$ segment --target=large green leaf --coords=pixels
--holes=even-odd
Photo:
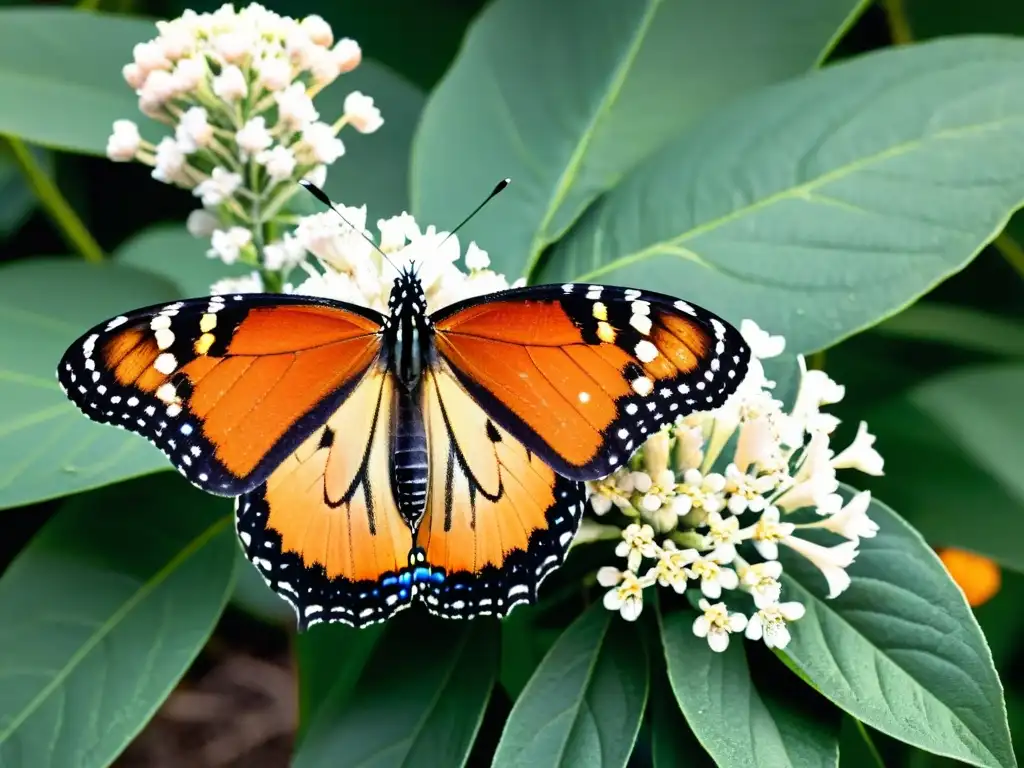
[[[65,398],[56,381],[56,367],[66,347],[91,326],[128,309],[174,298],[176,291],[166,280],[134,269],[108,264],[96,266],[68,259],[32,259],[0,269],[0,315],[4,329],[0,336],[0,509],[78,492],[169,466],[163,455],[139,436],[90,421]]]
[[[166,223],[155,225],[137,233],[122,244],[113,255],[117,263],[142,269],[165,278],[177,287],[176,298],[208,296],[212,284],[220,279],[244,275],[252,272],[252,267],[237,263],[228,266],[220,260],[206,257],[209,242],[191,236],[183,224]]]
[[[652,691],[649,704],[651,737],[651,755],[654,768],[712,768],[716,765],[697,739],[682,713],[663,669],[652,679]]]
[[[804,353],[828,346],[892,314],[965,265],[1000,230],[1024,196],[1024,40],[977,38],[942,41],[872,53],[760,92],[712,115],[647,161],[604,198],[552,252],[539,277],[544,282],[584,281],[623,284],[681,294],[737,320],[747,317],[787,338],[787,352]]]
[[[442,622],[418,611],[392,619],[340,713],[329,721],[319,717],[311,726],[294,759],[294,767],[337,766],[341,755],[346,765],[383,768],[390,766],[462,766],[466,762],[498,672],[498,623],[484,619],[471,622]]]
[[[383,627],[379,625],[358,629],[339,624],[317,626],[299,635],[295,642],[299,675],[299,735],[301,740],[309,730],[314,730],[314,738],[323,738],[334,726],[337,719],[344,714],[344,709],[371,653],[380,638]]]
[[[814,66],[862,4],[856,0],[791,0],[781,7],[753,0],[713,3],[702,0],[496,0],[477,18],[454,65],[430,97],[414,145],[412,179],[415,216],[440,227],[452,227],[504,176],[514,181],[502,198],[465,228],[465,239],[476,239],[489,251],[497,269],[513,275],[533,265],[543,249],[562,235],[596,197],[614,185],[627,171],[711,107],[727,102],[741,93],[793,76]]]
[[[867,514],[880,526],[876,537],[860,541],[860,554],[849,570],[853,585],[840,596],[829,601],[823,578],[808,562],[797,556],[783,557],[785,598],[806,604],[807,615],[792,627],[793,639],[783,655],[829,699],[871,727],[910,744],[978,766],[1016,766],[1007,726],[1003,694],[986,642],[960,590],[919,534],[885,505],[873,500]]]
[[[6,106],[0,113],[0,133],[14,135],[38,144],[94,154],[103,154],[114,119],[141,117],[137,105],[137,97],[121,76],[121,68],[131,61],[133,45],[156,36],[152,21],[70,9],[72,8],[0,8],[0,102]]]
[[[622,622],[597,603],[577,619],[554,644],[517,700],[509,717],[492,763],[495,767],[600,765],[604,768],[626,765],[633,750],[642,719],[648,694],[648,662],[644,642],[639,627]]]
[[[872,479],[870,487],[900,510],[934,546],[954,546],[982,553],[1013,569],[1024,571],[1024,481],[1020,472],[1024,455],[1019,436],[1024,428],[1024,415],[1019,405],[1024,386],[1024,365],[975,366],[935,378],[894,401],[885,403],[866,414],[872,429],[878,436],[877,446],[886,459],[886,476]]]
[[[0,578],[0,765],[40,768],[108,766],[148,721],[199,652],[220,615],[232,585],[234,533],[221,503],[193,489],[177,475],[168,474],[107,488],[69,500]]]
[[[678,704],[697,738],[720,768],[744,768],[755,765],[801,768],[813,766],[836,766],[838,762],[838,716],[826,707],[809,707],[801,696],[789,695],[780,690],[755,688],[741,636],[735,637],[724,653],[712,652],[706,639],[696,637],[692,629],[695,613],[682,610],[662,617],[662,638],[670,683]],[[804,685],[793,677],[787,684],[789,688]]]

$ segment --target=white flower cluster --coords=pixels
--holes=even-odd
[[[375,249],[370,233],[366,228],[367,213],[365,205],[359,208],[336,205],[337,213],[329,211],[301,218],[294,237],[299,246],[315,256],[320,268],[308,263],[301,264],[308,276],[300,284],[284,286],[285,291],[330,298],[355,303],[386,313],[388,297],[399,271],[414,264],[426,295],[428,312],[467,298],[509,288],[506,277],[489,269],[490,261],[487,253],[471,242],[464,255],[465,272],[455,264],[461,256],[458,236],[437,230],[432,225],[421,231],[412,215],[406,213],[376,222],[380,235]]]
[[[693,631],[719,653],[728,647],[730,635],[745,630],[746,637],[782,649],[791,640],[787,624],[804,616],[805,607],[798,602],[782,602],[780,544],[812,562],[825,579],[832,599],[851,584],[845,569],[855,560],[860,539],[874,537],[879,527],[867,516],[871,493],[862,491],[844,504],[838,490],[837,470],[848,468],[875,475],[882,474],[883,459],[873,447],[875,439],[862,422],[853,443],[837,454],[830,447],[830,436],[840,421],[820,408],[841,401],[845,390],[821,371],[807,370],[801,357],[801,380],[794,407],[787,413],[771,393],[776,383],[767,380],[760,360],[782,353],[785,339],[768,335],[751,321],[743,321],[740,330],[754,352],[749,375],[729,402],[717,411],[692,415],[653,436],[627,466],[607,478],[589,484],[591,509],[600,517],[616,508],[628,521],[615,552],[626,560],[624,569],[608,565],[597,572],[598,583],[608,588],[603,604],[629,621],[641,614],[644,590],[657,584],[681,594],[698,584],[701,596]],[[846,540],[828,547],[803,537],[806,532],[822,528]],[[761,562],[748,562],[736,548],[749,541]],[[750,614],[736,608],[750,600],[736,600],[743,592],[753,598]],[[584,529],[583,540],[604,537]],[[584,527],[607,529],[585,520]]]
[[[204,206],[189,217],[188,228],[193,235],[211,239],[209,255],[230,263],[240,261],[261,267],[266,272],[283,274],[306,258],[295,237],[274,237],[283,205],[297,192],[299,179],[307,178],[322,186],[327,168],[346,152],[338,133],[346,124],[363,133],[375,132],[384,122],[371,97],[355,91],[345,97],[342,116],[334,123],[322,122],[312,99],[324,87],[359,65],[363,55],[357,42],[347,38],[335,42],[331,27],[319,16],[309,16],[298,22],[253,3],[238,12],[228,3],[212,14],[188,11],[170,22],[157,22],[158,37],[134,47],[134,61],[123,68],[124,77],[138,95],[141,112],[172,127],[173,133],[154,145],[142,139],[137,125],[129,120],[117,120],[107,146],[107,156],[116,161],[138,160],[153,166],[153,178],[191,190]]]

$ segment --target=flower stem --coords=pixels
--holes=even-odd
[[[57,226],[65,240],[88,262],[98,263],[104,260],[104,252],[54,182],[40,165],[26,144],[18,138],[6,136],[14,160],[40,203]]]
[[[883,0],[882,5],[886,14],[891,38],[895,45],[905,45],[913,42],[914,38],[904,4],[903,0]]]
[[[1024,279],[1024,248],[1013,238],[1004,231],[993,242],[993,244],[1002,256],[1019,275]]]
[[[863,723],[858,718],[853,718],[856,727],[873,759],[879,768],[886,768],[885,763],[871,737]]]

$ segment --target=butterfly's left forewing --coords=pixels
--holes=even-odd
[[[68,348],[57,369],[58,379],[68,396],[90,419],[134,431],[154,443],[191,482],[210,493],[235,496],[256,486],[345,399],[381,352],[380,331],[383,318],[371,310],[309,297],[249,294],[195,299],[140,309],[96,326]]]
[[[690,413],[718,408],[734,393],[747,372],[751,352],[737,330],[707,310],[666,295],[608,286],[570,284],[511,290],[462,302],[432,315],[437,351],[454,375],[492,419],[562,475],[579,481],[604,477],[620,467],[660,427]]]

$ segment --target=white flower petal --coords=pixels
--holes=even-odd
[[[795,621],[803,618],[806,612],[806,608],[803,604],[796,601],[789,601],[791,602],[779,603],[778,608],[782,616],[788,621]]]
[[[725,651],[729,644],[730,636],[729,632],[719,628],[713,630],[708,632],[707,639],[710,647],[712,651],[720,653]]]
[[[636,621],[642,611],[643,606],[642,599],[638,597],[630,597],[623,601],[620,611],[622,618],[627,621]]]
[[[757,641],[761,640],[763,632],[762,620],[759,613],[755,613],[749,620],[746,626],[745,635],[747,638],[753,641]]]
[[[739,330],[744,339],[749,345],[754,356],[761,359],[765,359],[778,356],[785,350],[785,338],[781,336],[773,336],[759,327],[757,323],[749,319],[745,319],[741,321]]]
[[[623,605],[623,601],[619,594],[618,589],[612,589],[605,594],[603,600],[603,605],[607,610],[614,611],[618,611]]]
[[[600,585],[604,587],[612,587],[618,585],[622,580],[622,572],[613,566],[604,566],[597,571],[597,580]]]

